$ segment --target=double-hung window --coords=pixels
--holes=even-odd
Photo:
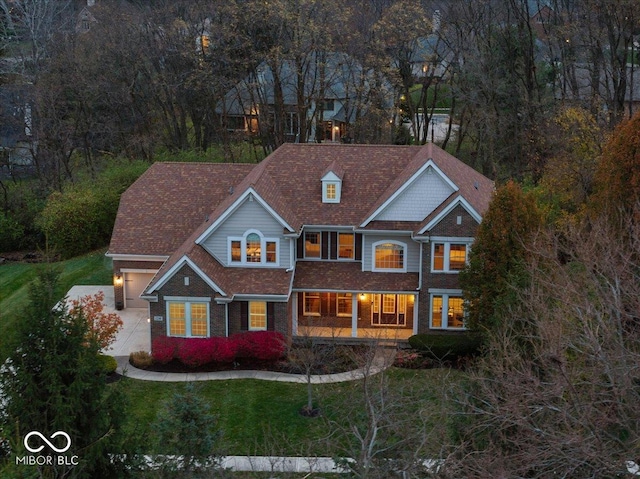
[[[321,232],[305,232],[305,239],[304,258],[321,258]]]
[[[209,337],[209,304],[208,300],[194,298],[193,300],[168,300],[166,305],[167,313],[167,332],[169,336],[192,337]]]
[[[354,250],[355,246],[354,243],[354,233],[338,233],[338,259],[354,259]]]
[[[266,302],[262,301],[249,301],[249,313],[248,330],[267,330],[267,309]]]
[[[444,291],[431,294],[431,306],[430,323],[432,329],[465,329],[465,322],[464,300],[460,291]]]
[[[432,255],[431,272],[458,272],[464,268],[467,262],[469,246],[467,243],[441,242],[432,242]]]

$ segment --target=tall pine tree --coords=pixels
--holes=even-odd
[[[81,310],[70,315],[62,303],[58,303],[59,294],[57,286],[59,273],[48,266],[40,272],[30,288],[30,304],[18,326],[16,341],[0,373],[0,389],[4,398],[0,403],[0,430],[10,446],[11,451],[1,471],[12,477],[34,474],[41,477],[112,477],[114,472],[110,453],[114,452],[114,444],[120,440],[120,424],[124,416],[124,400],[118,388],[107,388],[105,375],[100,373],[99,352],[101,347],[87,335],[88,324]],[[77,464],[30,466],[39,470],[28,471],[29,467],[22,464],[16,465],[15,457],[29,454],[24,445],[24,436],[32,431],[37,431],[49,438],[57,431],[65,431],[71,437],[71,448],[63,454],[70,458],[77,455]],[[43,450],[42,454],[53,452]]]

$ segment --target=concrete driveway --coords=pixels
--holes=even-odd
[[[115,312],[120,316],[123,321],[123,327],[117,335],[116,340],[111,347],[103,352],[113,356],[128,356],[132,352],[144,350],[145,351],[150,351],[150,327],[149,322],[148,309],[144,308],[130,308],[120,311],[115,311],[114,294],[113,286],[73,286],[66,295],[69,300],[74,300],[89,295],[93,295],[101,291],[104,293],[104,307],[103,312],[108,313]]]

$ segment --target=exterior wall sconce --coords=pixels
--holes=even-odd
[[[123,278],[121,273],[117,273],[114,277],[114,286],[119,287],[121,287],[123,284]]]
[[[363,301],[366,299],[366,295],[365,293],[361,293],[359,296],[360,300]]]

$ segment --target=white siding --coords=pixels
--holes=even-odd
[[[378,220],[403,221],[420,221],[425,218],[453,192],[452,188],[448,185],[432,167],[430,167],[397,197],[382,211],[373,219]]]
[[[362,257],[364,271],[372,271],[372,261],[373,255],[372,244],[381,241],[395,241],[403,243],[407,245],[406,256],[407,272],[419,272],[420,268],[420,245],[414,241],[409,236],[387,235],[375,235],[365,234]]]
[[[251,201],[247,199],[238,209],[223,222],[202,245],[219,260],[227,266],[228,256],[228,236],[241,237],[249,229],[259,230],[265,238],[279,238],[278,262],[280,268],[290,268],[290,241],[283,237],[283,226],[265,209],[256,201]]]

